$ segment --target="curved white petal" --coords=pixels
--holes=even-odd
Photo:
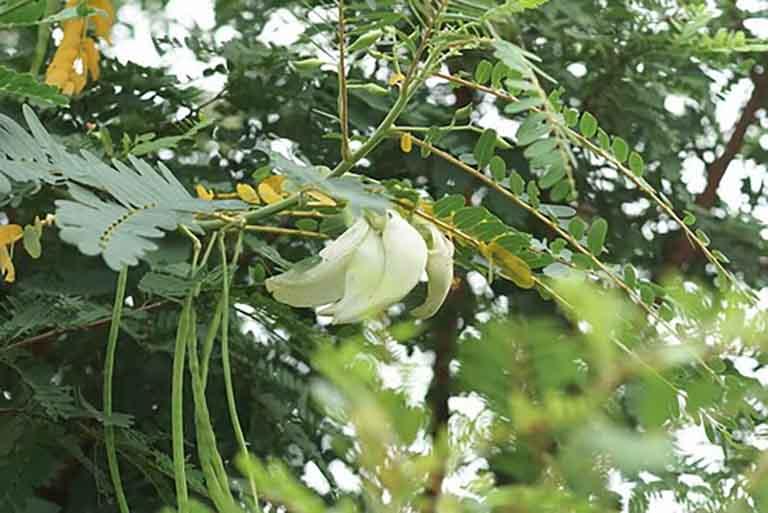
[[[383,276],[385,265],[385,256],[382,238],[375,230],[371,229],[351,259],[347,269],[344,296],[338,303],[322,309],[319,313],[326,315],[334,314],[333,324],[353,322],[369,308]]]
[[[427,260],[427,246],[420,233],[396,212],[389,209],[386,213],[386,223],[382,237],[384,252],[384,269],[382,278],[375,291],[367,304],[361,304],[357,315],[346,315],[342,317],[337,314],[334,323],[348,323],[360,321],[377,313],[399,301],[416,286],[425,268]]]
[[[454,245],[444,234],[431,223],[425,223],[431,234],[432,246],[429,250],[426,268],[428,279],[428,287],[427,296],[423,304],[413,310],[412,315],[419,318],[429,318],[436,314],[442,305],[450,290],[453,281],[454,269],[453,259],[454,253]]]
[[[337,301],[344,295],[345,274],[349,263],[357,248],[366,236],[370,229],[366,220],[362,216],[345,232],[320,252],[321,262],[306,270],[291,270],[267,279],[265,283],[268,291],[272,293],[276,300],[295,307],[313,307]]]

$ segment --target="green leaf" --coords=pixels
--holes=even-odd
[[[592,224],[587,237],[587,245],[590,251],[594,255],[599,256],[603,251],[608,229],[608,224],[606,220],[602,218],[597,218]]]
[[[476,82],[483,85],[486,84],[491,77],[491,74],[493,70],[493,66],[490,62],[486,60],[482,60],[477,66],[475,70],[474,77]]]
[[[524,156],[530,160],[539,158],[543,155],[551,153],[556,149],[558,143],[556,138],[550,138],[537,141],[532,144],[525,149]]]
[[[544,176],[540,178],[538,183],[540,188],[545,190],[550,188],[559,182],[564,178],[566,174],[565,169],[562,165],[558,166],[557,165],[550,168],[550,169]]]
[[[299,219],[295,224],[297,228],[306,231],[317,231],[319,223],[313,219]]]
[[[579,128],[582,135],[588,138],[591,138],[597,133],[598,125],[596,118],[589,112],[585,112],[582,116],[579,124]]]
[[[723,253],[719,250],[712,250],[712,253],[715,258],[719,261],[726,264],[731,262],[729,258]]]
[[[601,148],[605,150],[610,150],[611,144],[610,138],[608,134],[604,130],[600,128],[597,133],[598,143]]]
[[[525,186],[525,182],[517,171],[512,170],[509,176],[510,185],[510,189],[515,195],[519,195],[523,194]]]
[[[550,193],[550,197],[552,201],[557,202],[563,201],[570,196],[572,191],[570,181],[560,181],[552,190]]]
[[[573,108],[569,108],[565,111],[564,116],[567,127],[571,128],[575,127],[579,121],[579,111]]]
[[[592,259],[588,256],[580,253],[575,253],[572,257],[573,262],[578,268],[586,270],[592,269],[593,265]]]
[[[637,286],[637,272],[635,268],[631,264],[627,264],[624,268],[624,280],[628,287],[633,288]]]
[[[319,231],[324,234],[333,236],[343,231],[347,228],[345,216],[340,214],[327,217],[322,220],[319,226]]]
[[[656,294],[654,290],[650,285],[646,284],[642,284],[640,287],[640,295],[643,302],[648,305],[652,305],[655,301],[656,297]]]
[[[578,240],[582,238],[587,228],[587,223],[578,217],[574,217],[569,223],[568,228],[569,232]]]
[[[497,136],[495,130],[489,128],[484,130],[477,142],[474,149],[473,153],[478,163],[479,167],[485,167],[493,156],[496,145]]]
[[[433,205],[433,211],[436,216],[440,218],[444,218],[448,217],[465,205],[465,197],[459,194],[452,195],[448,195],[442,198]]]
[[[45,2],[33,0],[27,1],[21,0],[14,3],[22,8],[12,9],[11,13],[4,16],[0,14],[0,29],[9,29],[28,26],[32,26],[47,23],[56,23],[76,18],[99,16],[106,16],[105,11],[82,4],[80,6],[66,7],[55,13],[48,16],[43,17],[45,6]],[[5,11],[5,6],[0,2],[0,11]]]
[[[28,25],[36,24],[43,17],[45,4],[40,1],[6,0],[0,2],[0,19],[0,28],[5,29]]]
[[[473,227],[483,221],[490,218],[490,214],[487,209],[480,207],[465,207],[460,209],[455,213],[453,218],[455,226],[461,230],[467,230]]]
[[[643,425],[650,428],[660,428],[666,420],[676,417],[679,413],[677,391],[658,376],[649,376],[640,383],[633,384],[628,392],[628,399],[631,409],[637,416]]]
[[[535,85],[530,82],[523,80],[508,79],[504,81],[504,85],[507,90],[513,93],[517,94],[522,91],[536,91],[537,89]]]
[[[534,209],[538,209],[540,205],[540,192],[535,182],[533,181],[529,181],[526,188],[526,191],[528,195],[528,200],[531,205]]]
[[[698,379],[688,384],[686,388],[686,409],[690,415],[696,416],[703,408],[707,408],[713,406],[721,400],[723,393],[722,387],[707,376]]]
[[[40,241],[42,229],[40,226],[28,225],[24,227],[23,236],[23,245],[26,251],[32,258],[36,259],[40,257],[42,250]]]
[[[491,86],[495,89],[500,89],[502,86],[502,82],[510,73],[510,68],[500,61],[494,65],[491,76]]]
[[[473,109],[473,104],[471,103],[461,108],[456,110],[453,117],[454,121],[460,121],[469,118]]]
[[[176,136],[171,136],[154,138],[154,133],[148,134],[147,139],[142,139],[140,143],[134,146],[129,152],[135,156],[143,156],[150,153],[154,153],[162,149],[174,148],[183,141],[194,138],[198,133],[208,127],[212,124],[212,120],[198,120],[186,133]]]
[[[710,242],[711,242],[709,237],[703,230],[699,229],[698,228],[695,232],[696,236],[700,239],[704,246],[709,246]]]
[[[550,249],[553,254],[557,255],[561,252],[566,248],[568,243],[565,239],[559,238],[550,244]]]
[[[643,176],[644,172],[644,162],[642,156],[636,152],[632,152],[629,157],[629,166],[632,172],[637,176]]]
[[[56,200],[56,223],[63,241],[75,245],[85,255],[101,255],[109,267],[116,271],[127,265],[136,265],[145,254],[155,250],[158,246],[151,240],[163,237],[166,231],[175,231],[179,225],[184,225],[195,231],[199,231],[194,213],[207,213],[234,202],[210,202],[193,198],[165,165],[159,162],[157,171],[144,161],[129,156],[131,167],[115,159],[111,167],[83,149],[79,154],[70,153],[50,136],[30,108],[25,105],[23,111],[32,136],[7,116],[0,116],[0,128],[6,135],[0,138],[0,172],[16,182],[46,183],[66,186],[71,199]]]
[[[629,153],[629,147],[626,141],[620,137],[614,137],[612,144],[612,151],[617,160],[622,163],[626,161],[628,157]]]
[[[503,158],[499,156],[493,156],[489,162],[489,166],[491,174],[494,179],[499,182],[506,178],[506,164]]]
[[[516,135],[517,143],[521,146],[527,146],[550,132],[550,126],[544,122],[545,116],[539,113],[535,113],[528,116],[518,129]]]
[[[491,219],[489,220],[485,220],[467,230],[470,235],[484,242],[489,242],[506,233],[510,230],[508,227],[496,219]]]
[[[20,98],[26,98],[56,106],[67,106],[70,100],[65,96],[60,94],[57,88],[49,85],[40,83],[29,73],[19,73],[7,67],[0,65],[0,93],[16,96]]]
[[[511,115],[530,110],[543,105],[544,101],[541,97],[530,97],[528,98],[524,98],[516,102],[511,103],[507,104],[504,110],[505,113]]]

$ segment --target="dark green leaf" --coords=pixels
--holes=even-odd
[[[39,82],[29,73],[19,73],[7,67],[0,65],[0,93],[16,96],[20,99],[26,98],[56,106],[67,106],[70,100],[65,96],[60,94],[57,88]]]
[[[493,70],[493,66],[490,62],[486,60],[482,60],[476,67],[474,77],[476,82],[480,84],[486,84],[491,77],[491,74]]]
[[[492,177],[497,181],[502,181],[506,176],[506,164],[503,158],[499,156],[495,156],[490,159],[489,166]]]
[[[479,167],[485,167],[493,156],[495,150],[497,137],[494,129],[487,129],[483,131],[476,144],[473,153],[478,163]]]

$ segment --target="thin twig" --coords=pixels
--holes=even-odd
[[[69,332],[85,330],[91,329],[103,326],[107,324],[111,321],[111,317],[106,317],[86,324],[77,326],[53,329],[35,336],[17,342],[3,348],[2,351],[9,351],[23,347],[39,343]],[[135,313],[152,310],[170,303],[166,300],[146,305],[132,310],[131,313]]]
[[[617,169],[641,191],[649,197],[661,210],[681,227],[685,236],[697,246],[706,257],[708,261],[714,265],[718,272],[728,279],[737,289],[742,290],[743,288],[732,274],[726,270],[720,261],[700,238],[683,221],[669,204],[661,198],[655,190],[644,180],[629,169],[613,155],[576,131],[564,125],[563,130],[574,140],[578,142],[581,146],[604,159]],[[518,98],[505,92],[462,79],[456,76],[435,72],[434,76],[491,94],[503,100],[511,102],[518,102]],[[540,108],[531,108],[532,111],[541,112]]]
[[[289,235],[320,239],[327,239],[328,235],[322,233],[303,230],[259,225],[247,225],[242,229],[249,231],[263,233],[271,233],[281,235]]]
[[[341,133],[341,156],[342,160],[346,160],[350,159],[349,139],[349,123],[348,100],[348,95],[346,79],[345,48],[345,29],[344,6],[343,0],[338,0],[338,22],[339,56],[338,79],[339,95],[338,102]]]

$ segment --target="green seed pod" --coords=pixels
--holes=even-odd
[[[309,58],[301,60],[295,61],[290,61],[293,68],[299,71],[312,71],[320,68],[323,63],[325,62],[320,59],[314,58]]]
[[[379,38],[383,35],[383,31],[379,29],[375,29],[365,33],[361,36],[346,49],[350,53],[366,49],[371,46],[378,41]]]
[[[375,96],[389,96],[389,90],[377,84],[371,83],[367,83],[365,84],[352,84],[348,85],[348,90],[359,90]]]

